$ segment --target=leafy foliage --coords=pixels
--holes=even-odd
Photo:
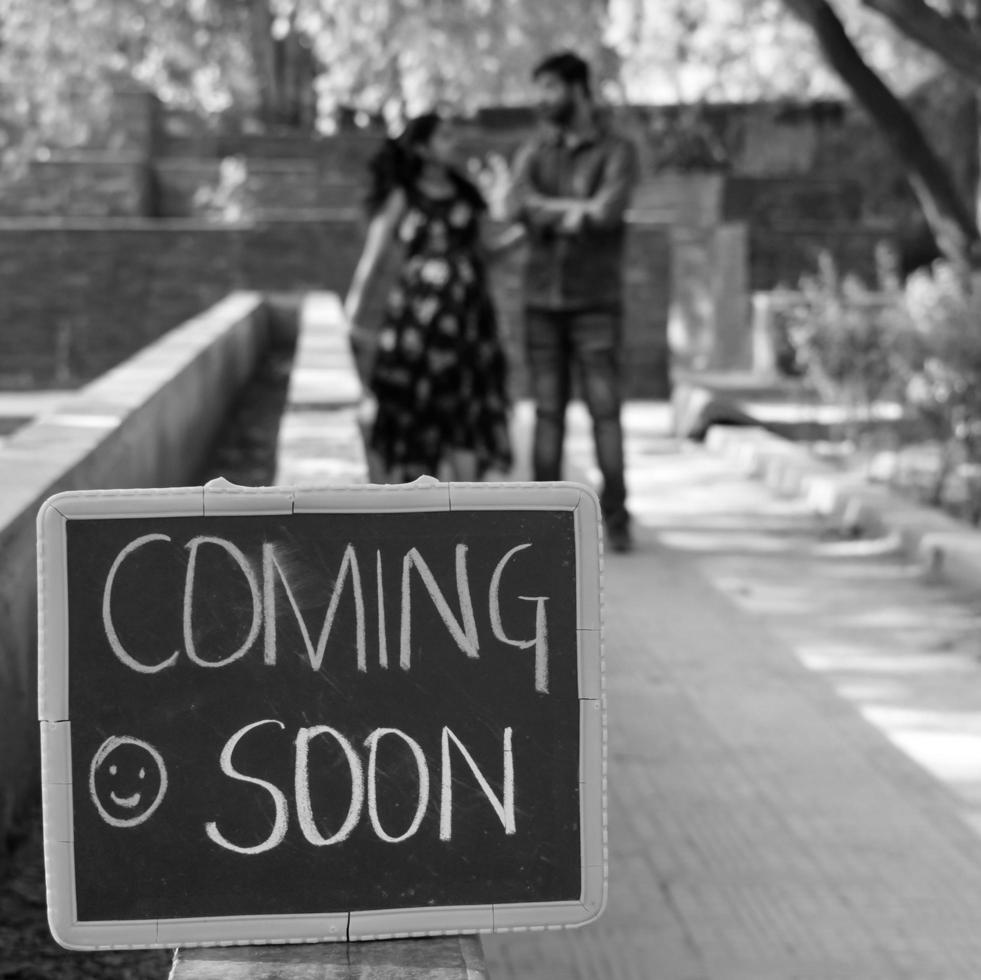
[[[788,304],[782,325],[789,355],[784,366],[812,382],[827,402],[850,409],[844,435],[852,445],[859,445],[874,420],[877,401],[901,406],[905,420],[901,432],[908,438],[912,433],[934,461],[926,495],[933,504],[946,503],[951,477],[958,477],[971,520],[981,521],[981,329],[981,290],[969,287],[960,271],[945,261],[913,273],[902,288],[889,269],[874,292],[852,277],[839,275],[830,257],[824,256],[815,275],[804,278],[794,302]]]
[[[910,277],[906,289],[908,308],[922,342],[924,354],[919,370],[909,385],[907,393],[910,402],[939,438],[955,441],[963,447],[967,458],[974,462],[981,461],[981,303],[978,289],[967,289],[962,277],[946,263],[936,263],[932,269],[918,271]]]
[[[616,75],[616,58],[602,42],[606,5],[600,0],[528,3],[521,0],[379,0],[366,3],[307,0],[301,21],[313,39],[324,72],[319,82],[324,109],[328,114],[341,105],[352,105],[367,112],[394,114],[410,112],[445,101],[458,109],[526,101],[530,94],[530,73],[535,64],[547,51],[572,46],[593,62],[601,83]]]
[[[600,88],[609,99],[643,101],[726,99],[816,95],[836,89],[806,28],[789,16],[781,0],[668,0],[658,4],[632,0],[352,0],[0,0],[0,127],[8,146],[29,137],[61,144],[77,143],[103,124],[108,80],[131,79],[149,87],[166,103],[212,118],[228,113],[264,125],[305,125],[334,118],[342,105],[373,114],[395,115],[445,101],[459,108],[528,101],[531,69],[545,52],[563,47],[577,48],[595,64]],[[864,12],[858,0],[839,0],[859,41],[904,86],[932,67],[881,18]]]
[[[640,0],[611,0],[611,42],[623,59],[624,87],[630,99],[686,102],[841,96],[846,93],[836,74],[827,67],[809,29],[790,15],[783,0],[665,0],[656,4]],[[835,5],[864,56],[902,91],[924,80],[936,67],[936,59],[927,55],[881,17],[867,12],[858,0],[838,0]]]
[[[0,0],[0,139],[5,147],[79,144],[106,125],[109,84],[129,80],[145,85],[166,103],[212,119],[229,114],[261,126],[309,126],[332,119],[341,105],[372,113],[400,114],[447,100],[460,110],[488,103],[527,100],[530,90],[530,70],[543,53],[561,46],[575,47],[593,60],[600,80],[616,75],[616,57],[602,42],[606,4],[600,0],[577,0],[530,4],[514,0],[175,0]]]
[[[881,290],[869,290],[856,276],[840,276],[831,256],[821,255],[817,274],[802,279],[798,302],[789,308],[787,328],[788,336],[795,355],[797,370],[809,379],[827,400],[844,404],[868,419],[875,403],[885,400],[904,400],[906,387],[917,369],[920,358],[919,339],[903,307],[897,284],[888,271],[882,274]]]
[[[229,0],[13,0],[0,0],[0,152],[6,151],[8,164],[13,150],[21,161],[47,145],[73,146],[95,139],[106,139],[111,120],[111,90],[127,83],[143,84],[168,103],[208,114],[224,111],[234,104],[248,107],[255,102],[255,81],[242,27],[244,6]]]
[[[932,269],[919,270],[908,279],[906,287],[906,305],[921,342],[922,356],[906,391],[908,406],[924,426],[928,436],[939,449],[928,498],[933,503],[952,507],[976,524],[981,522],[981,329],[981,294],[977,287],[970,288],[960,270],[947,263],[937,262]],[[953,482],[959,482],[958,501],[951,501]]]

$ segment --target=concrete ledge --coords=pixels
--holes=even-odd
[[[972,592],[981,589],[981,532],[937,510],[900,498],[885,487],[869,483],[861,474],[843,473],[817,459],[805,448],[758,427],[724,426],[711,426],[706,434],[705,443],[709,450],[728,459],[745,474],[759,479],[776,492],[805,498],[810,507],[845,534],[873,537],[891,537],[906,556],[920,565],[925,573]]]
[[[892,402],[881,402],[871,406],[868,417],[847,406],[825,403],[813,387],[801,380],[757,373],[678,371],[673,378],[672,401],[675,435],[701,441],[713,426],[723,425],[759,427],[790,440],[812,440],[833,438],[836,432],[859,418],[865,426],[910,427],[901,406]]]
[[[305,295],[299,311],[297,342],[287,399],[277,442],[276,483],[283,485],[319,485],[364,483],[368,477],[368,464],[362,439],[358,409],[362,394],[349,343],[347,326],[339,298],[333,293],[313,292]]]
[[[271,980],[275,978],[316,978],[320,980],[388,980],[397,976],[401,980],[488,980],[480,938],[475,935],[416,939],[348,943],[185,949],[177,949],[169,980]]]
[[[52,412],[57,405],[71,396],[72,392],[68,390],[50,389],[52,390],[0,392],[0,437],[6,436],[39,416]]]
[[[680,437],[702,440],[712,427],[722,425],[761,427],[782,435],[813,434],[826,431],[835,411],[819,404],[815,393],[798,380],[755,374],[700,372],[679,370],[674,373],[671,396],[675,433]]]
[[[181,485],[191,481],[202,464],[237,392],[253,372],[258,358],[268,343],[268,314],[260,294],[237,292],[197,317],[182,324],[126,362],[58,402],[51,412],[20,428],[0,446],[0,747],[0,847],[16,813],[36,789],[38,764],[36,707],[36,513],[46,497],[61,490]]]

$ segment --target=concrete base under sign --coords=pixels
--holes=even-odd
[[[283,977],[325,980],[388,980],[394,976],[404,980],[488,980],[481,943],[477,936],[455,936],[351,943],[333,943],[232,947],[179,948],[175,954],[170,980],[270,980]]]

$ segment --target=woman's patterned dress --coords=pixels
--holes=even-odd
[[[396,233],[405,253],[398,279],[389,296],[380,333],[370,386],[378,405],[370,442],[390,471],[405,480],[436,473],[440,462],[453,450],[471,450],[476,456],[478,476],[490,468],[509,469],[512,461],[508,425],[506,365],[481,257],[478,252],[479,204],[459,186],[452,194],[434,198],[415,188],[408,191],[407,208]]]

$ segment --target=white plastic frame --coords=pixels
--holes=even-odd
[[[607,891],[606,727],[602,630],[602,559],[600,513],[597,498],[591,489],[574,483],[443,483],[424,477],[412,484],[395,486],[367,485],[314,488],[243,488],[218,479],[204,487],[99,491],[68,491],[48,498],[38,513],[39,722],[41,735],[44,838],[49,924],[55,939],[69,949],[107,949],[237,944],[339,941],[518,930],[541,930],[580,926],[597,919],[605,906]],[[208,917],[152,920],[80,921],[76,910],[68,672],[67,522],[117,518],[288,514],[292,513],[415,512],[446,510],[562,510],[574,513],[576,551],[578,664],[580,715],[580,823],[582,879],[580,901],[406,908],[326,914]]]

